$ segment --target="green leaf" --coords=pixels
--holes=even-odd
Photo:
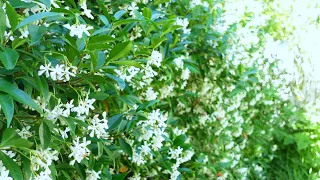
[[[157,5],[162,4],[168,2],[170,2],[170,0],[156,0],[154,3],[154,5]]]
[[[69,127],[71,131],[72,134],[75,135],[76,124],[75,123],[71,117],[66,117],[68,118],[60,116],[61,119],[64,120]]]
[[[24,26],[36,21],[43,19],[43,18],[55,16],[59,15],[59,13],[51,12],[40,12],[42,13],[38,13],[30,16],[21,21],[16,28],[17,29]]]
[[[108,168],[104,168],[103,171],[103,175],[105,175],[108,180],[112,180],[112,177],[110,172]]]
[[[110,63],[122,65],[130,66],[134,66],[139,68],[143,68],[137,61],[133,60],[126,60],[124,61],[114,61],[110,62]]]
[[[151,9],[150,9],[146,7],[143,9],[143,16],[147,19],[151,19],[152,15],[152,13]]]
[[[114,18],[117,20],[121,18],[127,11],[123,10],[121,10],[117,11],[114,15]]]
[[[152,101],[148,101],[142,104],[141,103],[137,109],[138,110],[136,111],[145,109],[157,103],[158,102],[160,101],[158,100],[150,100]]]
[[[5,21],[6,23],[6,18],[4,10],[1,8],[0,9],[0,39],[1,45],[4,39],[4,34],[6,29],[6,25]]]
[[[7,2],[6,3],[6,11],[10,24],[10,25],[13,32],[16,28],[18,24],[18,16],[14,8]]]
[[[130,156],[132,156],[132,149],[130,145],[124,140],[121,138],[119,138],[119,140],[120,146],[123,151]]]
[[[98,147],[98,158],[99,158],[103,155],[103,151],[104,147],[103,149],[104,146],[102,142],[99,142],[97,143]]]
[[[3,52],[0,52],[0,59],[3,64],[7,70],[8,68],[9,70],[14,68],[17,62],[19,57],[19,53],[16,51],[12,49],[6,47],[2,47],[0,46]]]
[[[312,144],[312,143],[309,136],[306,135],[302,133],[296,133],[295,135],[294,133],[295,140],[297,144],[298,148],[298,150],[306,149],[308,146]]]
[[[9,172],[10,176],[11,176],[16,180],[21,180],[23,179],[23,175],[21,170],[17,163],[13,161],[13,159],[8,156],[1,151],[0,152],[0,158],[2,161],[7,170],[9,170]]]
[[[10,94],[13,98],[15,100],[19,102],[27,105],[38,111],[39,113],[43,113],[42,112],[40,108],[35,102],[28,94],[21,90],[17,87],[14,85],[3,79],[0,79],[0,91]]]
[[[22,167],[23,167],[22,169],[24,177],[24,179],[30,179],[32,173],[30,168],[31,166],[30,160],[26,157],[22,155],[21,157],[20,155],[22,162]]]
[[[18,148],[22,147],[29,148],[33,145],[33,143],[28,141],[28,140],[22,138],[17,134],[15,130],[11,128],[7,128],[4,132],[2,136],[2,140],[0,146],[1,147],[14,147]]]
[[[134,19],[126,19],[124,20],[116,21],[113,25],[112,27],[115,29],[115,28],[125,24],[137,22],[141,21],[142,20]]]
[[[164,41],[168,39],[166,37],[162,37],[160,38],[155,38],[151,40],[151,46],[154,50],[155,49],[161,45],[163,41],[164,43]]]
[[[30,44],[31,46],[36,44],[40,41],[42,37],[45,33],[47,29],[45,26],[32,25],[31,24],[28,28],[31,38],[31,44]]]
[[[182,26],[177,25],[173,25],[168,28],[169,29],[164,30],[164,31],[161,36],[162,36],[170,32],[172,32],[176,30],[177,29],[181,28]]]
[[[40,0],[40,2],[41,2],[47,6],[48,7],[52,6],[51,5],[51,1],[49,0]]]
[[[17,135],[16,131],[11,128],[7,128],[7,130],[6,128],[2,135],[1,146],[5,145],[9,141],[13,138],[15,138]]]
[[[20,0],[7,0],[11,5],[12,7],[16,9],[19,8],[31,8],[37,4],[29,2],[27,3]]]
[[[123,91],[124,87],[125,89],[126,83],[124,82],[125,81],[120,78],[116,76],[106,73],[106,76],[116,81],[118,84],[121,90],[122,89]]]
[[[183,146],[184,145],[186,140],[187,140],[187,136],[184,134],[180,135],[179,136],[175,138],[174,143],[175,146]]]
[[[128,174],[130,172],[125,172],[127,173],[120,174],[116,174],[112,175],[112,180],[124,180]]]
[[[104,4],[104,1],[100,0],[98,0],[96,1],[103,12],[103,13],[104,14],[110,23],[111,19],[111,18],[109,14],[108,10]]]
[[[110,118],[109,118],[108,123],[109,129],[107,130],[111,130],[114,129],[118,127],[122,119],[123,115],[122,114],[118,114],[116,115],[115,115]]]
[[[40,125],[39,130],[39,135],[40,141],[42,145],[43,149],[47,149],[49,146],[51,142],[51,133],[50,129],[47,124],[43,121],[42,122]]]
[[[88,97],[93,98],[97,100],[103,100],[109,97],[109,94],[101,92],[93,92],[88,95],[90,96]]]
[[[14,105],[13,100],[11,96],[6,94],[0,93],[0,102],[1,108],[5,115],[7,122],[7,127],[8,129],[10,125],[13,117],[14,111]]]
[[[12,49],[15,49],[20,46],[24,44],[27,40],[28,39],[24,39],[16,38],[12,41]]]
[[[46,101],[49,101],[49,89],[48,84],[45,78],[46,77],[40,76],[38,76],[36,70],[34,73],[34,78],[36,83],[39,88],[41,93],[42,93],[43,96]]]
[[[132,47],[132,42],[130,41],[126,41],[128,42],[124,42],[116,45],[111,51],[109,55],[108,61],[110,61],[118,59],[122,57],[123,57],[129,53]]]
[[[80,177],[82,179],[86,179],[85,176],[86,176],[85,172],[85,168],[83,164],[75,163],[75,169],[77,173]]]
[[[116,39],[108,35],[102,35],[98,36],[94,36],[90,38],[88,45],[93,45],[97,44],[104,43],[114,42]]]

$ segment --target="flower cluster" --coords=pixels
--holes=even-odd
[[[73,66],[67,66],[63,64],[57,64],[57,65],[53,67],[50,62],[48,64],[40,66],[40,71],[39,69],[38,74],[40,77],[43,73],[48,78],[50,77],[52,80],[57,81],[62,81],[66,82],[70,80],[71,77],[75,77],[77,72],[77,67]]]

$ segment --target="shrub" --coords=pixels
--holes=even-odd
[[[296,142],[298,151],[308,148],[309,137],[304,133],[297,134],[292,125],[306,119],[303,107],[297,107],[288,99],[292,96],[291,85],[285,80],[286,72],[279,68],[279,60],[271,50],[266,49],[267,45],[285,37],[287,30],[279,27],[279,22],[273,19],[272,5],[264,7],[267,3],[234,1],[230,2],[220,1],[180,0],[98,1],[8,0],[1,4],[0,13],[0,45],[1,75],[0,84],[1,126],[0,177],[10,179],[139,179],[143,178],[158,179],[243,179],[254,178],[263,179],[273,175],[270,170],[280,154],[278,150]]]

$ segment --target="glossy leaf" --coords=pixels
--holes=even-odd
[[[51,142],[51,133],[50,129],[47,124],[43,121],[42,122],[39,127],[39,135],[40,141],[42,145],[43,149],[47,149],[49,146]]]
[[[5,21],[6,23],[6,18],[4,10],[1,8],[0,9],[0,42],[2,43],[4,39],[4,34],[6,29],[6,25]]]
[[[59,15],[59,13],[51,12],[40,12],[42,13],[38,13],[30,16],[26,18],[19,23],[16,28],[17,28],[17,29],[22,27],[31,23],[45,18]]]
[[[121,138],[119,138],[119,140],[120,146],[123,151],[130,156],[132,156],[132,149],[130,145],[124,140]]]
[[[2,162],[6,168],[6,169],[10,171],[9,172],[10,176],[11,176],[16,180],[21,180],[23,179],[23,175],[21,170],[18,164],[14,161],[13,160],[13,159],[8,156],[1,151],[0,152],[0,158]]]
[[[26,148],[30,148],[33,144],[33,143],[28,141],[28,140],[21,138],[14,129],[8,128],[4,131],[4,132],[2,136],[2,140],[0,146],[1,147],[14,147],[19,148],[23,147]]]
[[[3,64],[4,65],[6,69],[13,69],[15,66],[17,62],[19,57],[19,53],[16,51],[12,49],[5,47],[1,47],[0,54],[0,59]]]
[[[14,85],[3,79],[0,79],[0,91],[4,92],[11,95],[13,98],[15,100],[19,102],[29,106],[33,108],[39,112],[41,112],[40,108],[35,102],[28,94],[21,90],[17,87]]]
[[[0,93],[0,101],[1,109],[4,113],[6,118],[7,125],[7,129],[10,125],[13,117],[14,111],[14,105],[12,97],[10,95],[2,93]]]
[[[124,42],[116,45],[111,51],[109,55],[108,61],[110,61],[118,59],[125,56],[126,55],[130,52],[132,47],[132,42],[130,41],[126,41],[128,42]]]
[[[45,33],[47,28],[44,26],[32,25],[31,24],[28,28],[31,38],[31,44],[29,45],[34,45],[38,43],[42,38]]]
[[[123,90],[125,88],[126,84],[127,83],[123,82],[125,81],[120,78],[116,76],[106,73],[106,76],[116,81],[120,88],[121,89]]]
[[[6,10],[7,16],[9,20],[12,31],[14,31],[16,28],[18,24],[18,17],[17,13],[13,7],[8,3],[6,3]]]

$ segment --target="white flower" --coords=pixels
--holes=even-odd
[[[75,77],[76,76],[75,73],[74,73],[70,71],[69,71],[71,67],[65,66],[64,70],[64,74],[65,78],[63,79],[65,82],[70,80],[70,76]]]
[[[170,150],[168,154],[172,156],[169,157],[169,159],[177,159],[182,153],[183,150],[179,145],[177,149],[174,149],[170,148]]]
[[[185,57],[183,56],[177,58],[176,59],[175,57],[174,62],[179,69],[183,69],[184,65],[183,59],[185,59]]]
[[[47,78],[48,78],[50,74],[49,73],[50,69],[51,71],[51,63],[47,63],[49,64],[43,65],[40,66],[40,70],[38,72],[38,76],[41,76],[44,72]]]
[[[54,161],[55,161],[59,160],[58,155],[58,151],[54,150],[51,150],[51,148],[47,148],[46,150],[35,150],[31,151],[32,156],[31,157],[31,167],[30,167],[32,171],[37,171],[41,168],[44,169],[45,173],[47,174],[51,174],[51,171],[49,167],[52,163]]]
[[[134,151],[133,150],[132,162],[136,163],[138,166],[145,164],[146,162],[142,156],[142,154],[141,153],[137,153]]]
[[[70,129],[68,126],[64,131],[60,130],[59,130],[62,138],[64,139],[68,138],[68,136],[67,132],[71,131],[70,130]]]
[[[157,151],[163,146],[162,143],[165,139],[160,135],[156,136],[155,135],[152,139],[152,149],[156,151]]]
[[[31,127],[32,126],[25,126],[27,127],[23,127],[22,130],[16,129],[16,131],[20,137],[24,138],[25,139],[29,139],[27,138],[32,137],[32,133],[29,131]]]
[[[70,80],[70,76],[74,77],[77,75],[75,75],[77,68],[78,67],[72,66],[67,66],[63,64],[60,65],[58,64],[54,67],[51,66],[51,63],[49,63],[45,65],[40,65],[40,71],[39,69],[38,74],[40,77],[44,72],[47,78],[49,77],[53,80],[55,81],[59,80],[63,80],[65,82]]]
[[[65,105],[64,103],[64,107],[66,108],[63,112],[63,116],[65,117],[69,117],[71,110],[74,106],[73,103],[74,100],[72,99],[71,101],[66,103]]]
[[[196,6],[201,5],[202,5],[202,4],[201,0],[191,0],[190,3],[190,7],[193,8]]]
[[[86,175],[86,180],[95,180],[100,179],[100,177],[101,171],[96,172],[93,170],[88,170],[87,168],[86,172],[87,176]]]
[[[182,19],[178,17],[176,20],[175,25],[177,25],[182,26],[182,27],[184,34],[190,34],[191,30],[189,29],[187,29],[187,27],[189,24],[189,22],[187,18]]]
[[[86,1],[82,1],[84,2],[80,5],[81,7],[84,11],[82,14],[86,15],[88,18],[93,19],[94,19],[94,18],[91,13],[91,10],[86,8],[88,7],[87,6]]]
[[[128,178],[128,180],[141,180],[141,178],[140,173],[136,173],[138,174],[134,174],[134,176]]]
[[[66,25],[62,25],[66,28],[70,30],[70,36],[77,36],[78,38],[82,38],[84,32],[87,36],[90,36],[90,33],[87,31],[93,29],[93,27],[89,26],[84,25],[86,24],[81,24],[77,25],[75,24],[71,26],[69,25],[71,24],[64,24]]]
[[[24,30],[19,29],[20,33],[21,31],[21,36],[18,38],[27,38],[29,34],[29,33],[28,29],[24,29]]]
[[[63,77],[65,73],[64,69],[64,65],[60,65],[58,64],[54,67],[56,68],[52,68],[50,74],[51,79],[55,81],[56,80],[63,80],[63,78],[61,77]]]
[[[149,146],[151,145],[149,144],[145,141],[143,145],[137,149],[140,149],[141,154],[145,155],[149,155],[151,151],[151,150]]]
[[[51,178],[49,173],[43,171],[41,172],[40,173],[40,174],[35,176],[34,179],[35,180],[52,180],[52,178]]]
[[[83,159],[90,155],[90,151],[87,147],[90,143],[91,145],[91,141],[86,141],[86,137],[83,138],[83,142],[82,143],[78,142],[80,141],[80,137],[76,137],[76,140],[73,140],[73,144],[70,148],[71,150],[71,154],[67,157],[71,157],[75,158],[71,161],[70,160],[70,165],[74,165],[75,161],[76,162],[80,163]]]
[[[148,87],[147,91],[145,93],[145,98],[148,102],[149,101],[157,99],[157,95],[160,94],[158,92],[154,92],[153,88],[152,87]]]
[[[14,38],[11,34],[11,31],[7,31],[9,32],[5,31],[4,34],[5,38],[8,39],[8,37],[11,42],[12,40],[13,42]]]
[[[133,17],[134,19],[135,17],[135,11],[140,9],[138,8],[140,7],[138,7],[136,2],[132,2],[128,7],[127,10],[129,11],[129,15]]]
[[[95,133],[97,137],[98,138],[102,137],[100,136],[107,137],[109,136],[107,132],[106,131],[108,128],[108,120],[106,118],[106,112],[103,112],[102,117],[103,115],[103,119],[100,120],[98,117],[100,115],[95,115],[92,120],[91,123],[91,125],[86,129],[91,130],[91,133],[89,135],[90,137],[94,137]]]
[[[161,65],[162,59],[163,58],[161,53],[158,51],[154,51],[156,50],[152,51],[152,53],[149,61],[148,62],[149,65],[154,65],[158,67],[162,66]]]
[[[188,80],[190,76],[190,70],[187,68],[183,70],[181,75],[181,79],[186,80]]]
[[[3,164],[3,163],[0,159],[0,179],[3,180],[13,180],[13,178],[9,177],[9,170],[7,170]]]
[[[89,99],[88,97],[88,93],[86,96],[86,99],[82,100],[80,100],[78,106],[76,107],[74,107],[70,110],[73,112],[77,112],[77,116],[79,117],[84,114],[87,115],[89,115],[89,110],[94,110],[93,104],[95,101],[95,99]]]

